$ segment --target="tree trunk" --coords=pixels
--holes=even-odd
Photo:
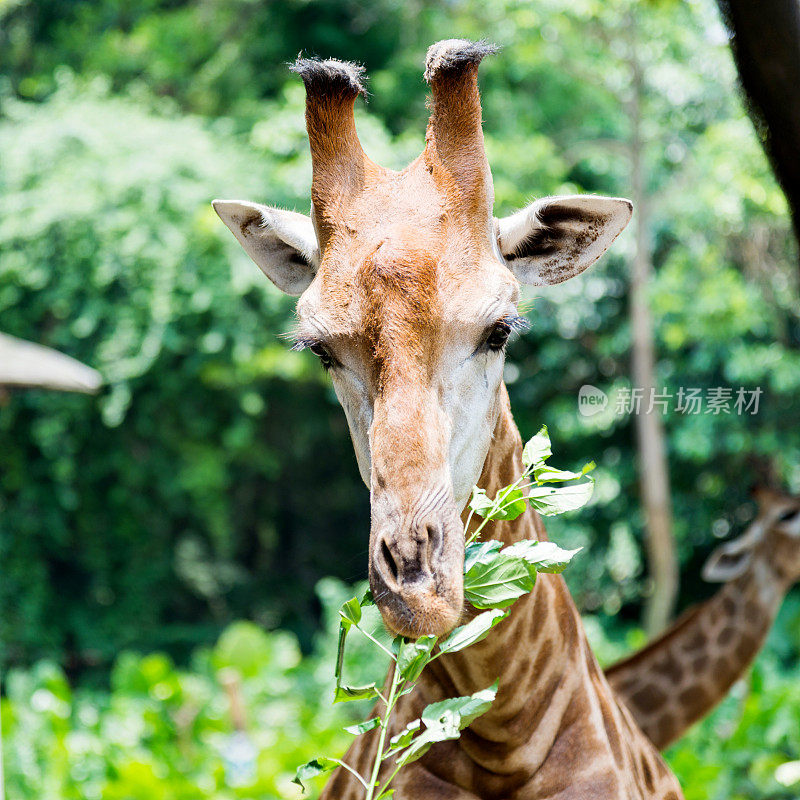
[[[717,0],[732,39],[731,44],[742,85],[748,101],[747,105],[758,135],[770,160],[777,179],[786,195],[789,204],[796,237],[800,240],[800,107],[800,3],[795,0]]]
[[[647,293],[652,270],[648,237],[649,205],[643,170],[643,143],[641,131],[641,104],[644,92],[642,69],[635,52],[635,31],[630,41],[633,94],[630,105],[631,137],[630,141],[632,189],[635,212],[635,251],[632,268],[630,310],[632,345],[632,385],[642,390],[641,408],[633,408],[638,442],[637,454],[640,487],[646,522],[646,552],[653,590],[646,600],[644,612],[644,628],[652,636],[664,629],[672,617],[678,589],[679,572],[672,531],[671,498],[663,423],[658,406],[649,411],[650,398],[655,390],[655,350],[653,324]]]

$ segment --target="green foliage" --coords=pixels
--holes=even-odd
[[[265,632],[248,622],[236,622],[225,629],[213,649],[194,651],[190,669],[178,669],[169,657],[158,653],[143,656],[129,651],[118,655],[111,674],[110,690],[70,688],[62,670],[50,661],[39,662],[29,671],[13,669],[7,674],[6,693],[1,704],[8,797],[14,800],[32,800],[46,796],[63,800],[174,798],[282,798],[296,796],[290,784],[297,762],[308,759],[316,747],[342,751],[348,738],[341,729],[346,721],[354,722],[364,710],[329,706],[333,682],[326,668],[335,653],[335,609],[349,588],[328,579],[317,588],[329,623],[317,637],[313,653],[301,662],[296,638],[285,631]],[[228,688],[232,681],[246,715],[246,729],[237,731]],[[356,641],[348,655],[348,669],[358,675],[365,657],[364,648]]]
[[[288,325],[291,303],[268,289],[262,276],[225,235],[208,203],[213,195],[257,194],[266,187],[277,201],[292,202],[292,175],[281,175],[294,156],[269,159],[230,133],[231,127],[175,115],[168,109],[114,97],[101,85],[81,86],[68,79],[44,106],[8,101],[0,125],[0,148],[16,156],[0,164],[0,188],[16,211],[0,220],[0,314],[4,331],[59,348],[99,368],[107,385],[98,399],[31,392],[14,394],[0,411],[0,561],[0,659],[20,664],[39,656],[69,657],[79,667],[107,663],[124,646],[165,646],[184,659],[193,644],[209,640],[232,617],[250,613],[264,623],[294,623],[308,647],[314,622],[303,574],[315,579],[333,570],[339,548],[354,548],[367,524],[366,499],[357,486],[350,444],[343,423],[328,419],[335,401],[306,357],[290,354],[277,337]],[[287,541],[297,526],[326,535],[329,547]],[[323,516],[313,511],[310,498],[327,509]],[[313,451],[330,456],[313,467]],[[302,112],[296,109],[296,127],[302,132]]]
[[[27,669],[13,669],[8,675],[1,707],[8,800],[75,800],[177,798],[300,798],[300,790],[291,783],[296,766],[320,750],[343,752],[369,707],[358,703],[330,706],[333,681],[329,669],[336,652],[339,606],[358,589],[327,580],[317,586],[326,621],[310,655],[297,664],[297,641],[287,632],[258,632],[234,622],[212,649],[195,651],[189,669],[180,669],[164,654],[119,654],[109,690],[71,688],[61,668],[45,660]],[[731,695],[712,715],[666,752],[669,765],[676,771],[688,800],[792,800],[797,796],[796,763],[800,758],[800,701],[795,666],[800,648],[798,602],[790,601],[783,609],[766,652],[760,656],[752,675],[734,688]],[[231,642],[241,638],[242,670],[249,668],[249,653],[266,643],[269,654],[257,674],[241,678],[240,689],[247,715],[245,747],[232,722],[230,705],[217,664],[224,663],[231,669]],[[630,647],[641,646],[641,631],[603,631],[591,618],[586,621],[593,647],[607,662],[624,654],[619,643],[627,638]],[[352,639],[347,654],[347,674],[363,679],[364,661],[372,668],[372,649],[366,640]],[[389,743],[392,748],[405,749],[421,728],[421,723]]]

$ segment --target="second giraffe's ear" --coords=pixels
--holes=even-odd
[[[705,581],[715,583],[722,583],[727,582],[741,575],[748,567],[752,559],[755,540],[746,533],[738,538],[717,547],[712,553],[703,568],[702,576]]]
[[[633,208],[632,203],[626,199],[587,195],[542,198],[508,217],[495,220],[495,230],[500,251],[508,266],[521,283],[529,285],[550,285],[560,283],[584,271],[604,253],[629,222]]]
[[[319,263],[319,247],[311,218],[298,213],[244,201],[213,200],[212,205],[219,216],[232,232],[247,253],[272,282],[282,291],[290,295],[300,295],[312,281]]]

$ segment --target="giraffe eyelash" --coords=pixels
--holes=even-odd
[[[312,348],[320,344],[318,340],[310,337],[299,337],[289,334],[291,341],[290,350],[297,352]]]
[[[318,339],[310,337],[295,337],[290,349],[296,352],[308,350],[318,358],[322,366],[326,371],[337,365],[338,362],[326,346]]]
[[[506,325],[510,328],[512,332],[524,332],[530,329],[531,325],[530,321],[526,318],[518,315],[506,317],[499,320],[497,324],[501,323]]]

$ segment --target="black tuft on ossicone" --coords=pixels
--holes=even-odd
[[[322,60],[298,57],[294,64],[290,66],[291,71],[297,73],[302,79],[308,94],[345,94],[353,96],[361,95],[366,97],[367,93],[362,82],[364,74],[364,67],[355,63],[342,61],[335,59]]]
[[[494,54],[499,51],[499,46],[483,41],[474,42],[462,39],[450,39],[440,41],[432,45],[427,51],[424,78],[430,84],[438,75],[457,72],[466,66],[479,64],[485,56]]]

